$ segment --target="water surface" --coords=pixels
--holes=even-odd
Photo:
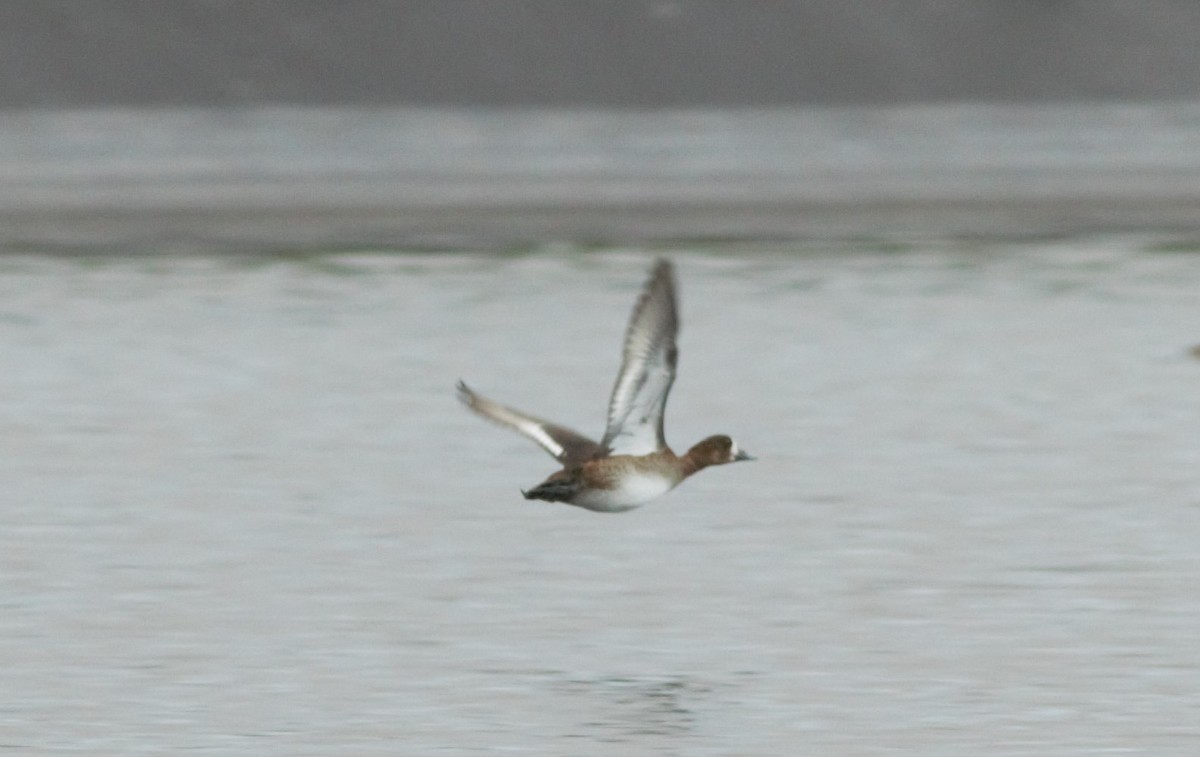
[[[484,393],[598,436],[626,318],[653,254],[639,250],[553,251],[519,256],[362,254],[288,258],[73,259],[9,256],[0,260],[0,748],[13,754],[493,754],[563,755],[1024,754],[1191,754],[1200,740],[1200,465],[1199,256],[1122,238],[1008,246],[941,243],[893,249],[674,249],[682,291],[681,372],[669,407],[667,436],[679,448],[717,431],[733,434],[759,461],[707,471],[666,497],[628,515],[603,515],[519,498],[555,466],[532,443],[481,422],[455,405],[452,386],[460,376]]]

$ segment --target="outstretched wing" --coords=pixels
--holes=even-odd
[[[607,427],[601,446],[615,455],[646,455],[666,448],[663,419],[667,397],[674,380],[677,360],[676,336],[678,329],[677,305],[672,264],[665,259],[656,263],[634,310],[626,333],[622,363],[610,400]]]
[[[602,448],[599,444],[571,430],[528,415],[480,396],[460,381],[457,386],[457,397],[470,409],[485,419],[514,430],[532,439],[565,466],[574,465],[601,454]]]

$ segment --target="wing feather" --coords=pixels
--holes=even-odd
[[[457,386],[458,398],[469,408],[482,417],[499,425],[512,429],[533,440],[564,465],[574,465],[601,454],[602,446],[572,430],[529,415],[485,398],[471,390],[464,382],[460,381]]]
[[[666,448],[663,423],[666,401],[675,377],[677,358],[676,338],[679,327],[673,269],[669,260],[659,260],[653,268],[649,279],[634,309],[625,337],[622,363],[610,400],[606,431],[601,445],[612,454],[644,455]]]

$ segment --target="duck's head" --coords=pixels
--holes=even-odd
[[[726,435],[715,435],[706,438],[688,450],[687,455],[699,468],[747,460],[754,460],[755,458],[742,450],[732,438]]]

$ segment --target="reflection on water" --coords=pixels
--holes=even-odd
[[[12,256],[0,259],[0,481],[0,691],[0,743],[15,754],[192,751],[263,754],[519,753],[524,754],[1088,754],[1106,750],[1186,755],[1197,743],[1200,499],[1198,256],[1133,240],[1109,239],[1011,246],[958,244],[677,250],[682,314],[680,373],[668,412],[668,439],[682,447],[712,432],[732,433],[760,456],[756,464],[715,470],[641,510],[617,517],[522,500],[518,492],[554,469],[553,461],[525,440],[477,421],[454,403],[454,381],[590,433],[599,433],[627,313],[652,253],[624,250],[498,256],[366,254],[287,258],[66,259]]]
[[[689,706],[692,700],[701,700],[710,692],[707,688],[681,676],[671,676],[661,679],[603,678],[595,680],[573,680],[559,687],[564,695],[575,700],[588,714],[588,721],[580,724],[579,738],[595,738],[607,741],[622,741],[638,744],[644,736],[680,736],[694,731],[694,715]]]

